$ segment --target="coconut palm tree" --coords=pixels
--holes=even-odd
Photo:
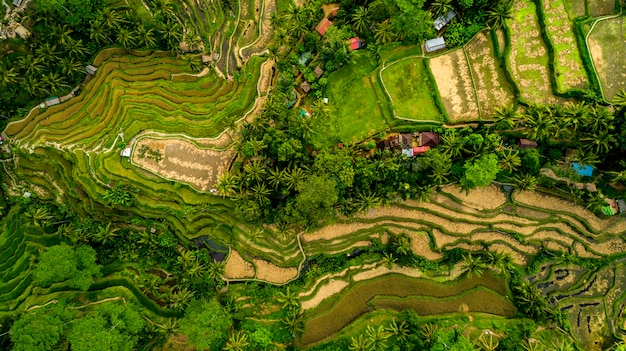
[[[119,28],[117,32],[117,37],[116,42],[121,45],[124,50],[128,50],[133,47],[136,46],[136,40],[134,32],[130,31],[129,29],[123,28]]]
[[[613,104],[617,106],[622,107],[626,106],[626,89],[622,88],[614,95],[613,100]]]
[[[102,19],[98,19],[90,21],[89,35],[90,39],[94,41],[99,44],[103,44],[107,42],[112,43],[112,40],[108,32],[104,23]]]
[[[290,310],[300,310],[300,299],[298,293],[294,291],[291,291],[290,287],[287,287],[285,291],[280,291],[276,297],[276,301],[282,305],[282,309],[286,308]]]
[[[595,106],[590,109],[586,122],[586,126],[589,127],[589,131],[593,134],[601,130],[611,130],[613,127],[613,121],[615,118],[614,114],[606,108],[602,106]]]
[[[535,339],[524,339],[521,344],[522,349],[525,351],[543,351],[544,349],[543,344],[541,344],[539,340]]]
[[[71,57],[76,59],[81,60],[85,57],[85,53],[86,49],[83,43],[82,39],[76,40],[70,38],[68,42],[64,47]]]
[[[231,334],[224,348],[225,351],[243,351],[250,345],[247,339],[247,335],[241,330]]]
[[[23,81],[22,79],[21,85],[26,92],[32,97],[35,97],[41,95],[44,91],[44,86],[43,82],[39,79],[36,78],[31,75],[28,75]]]
[[[286,317],[282,318],[281,321],[289,332],[294,336],[302,333],[304,329],[303,324],[302,315],[298,313],[289,313]]]
[[[219,261],[213,260],[207,267],[207,277],[215,281],[221,281],[223,276],[224,276],[225,266],[225,261]]]
[[[246,180],[257,181],[257,182],[262,180],[264,175],[266,174],[266,170],[265,169],[258,160],[249,163],[244,166],[244,171],[246,175]]]
[[[265,182],[260,182],[256,184],[250,189],[252,196],[252,198],[260,205],[264,205],[269,203],[270,201],[269,196],[271,192],[267,187],[266,188]]]
[[[411,251],[411,241],[409,237],[405,235],[401,235],[394,241],[394,245],[393,243],[395,253],[399,255],[406,255],[410,253]]]
[[[518,191],[523,191],[527,190],[531,191],[535,189],[537,185],[537,178],[531,174],[527,173],[522,174],[516,175],[513,179],[515,185]]]
[[[118,12],[113,9],[109,7],[105,7],[101,14],[100,18],[102,22],[106,29],[110,31],[114,31],[118,29],[123,22],[123,20],[121,16]]]
[[[51,219],[53,218],[46,207],[32,207],[25,213],[26,217],[30,219],[30,220],[36,227],[40,227],[45,226],[49,224]]]
[[[17,62],[17,66],[23,73],[27,77],[35,74],[39,74],[43,72],[45,68],[42,62],[42,59],[32,54],[28,54],[21,57]]]
[[[62,87],[68,87],[63,77],[62,77],[56,72],[50,72],[43,76],[42,79],[43,86],[45,87],[45,90],[52,94],[59,91]]]
[[[238,177],[235,176],[230,173],[225,173],[219,180],[216,186],[219,195],[223,197],[234,196],[238,187],[239,181]]]
[[[55,62],[59,59],[59,53],[57,49],[56,45],[51,45],[48,43],[44,43],[35,50],[36,55],[41,59],[43,64],[48,68],[52,67]]]
[[[178,22],[174,21],[165,21],[159,31],[161,37],[167,44],[169,48],[173,50],[177,50],[180,41],[182,37],[182,28]]]
[[[500,0],[496,2],[494,7],[486,11],[486,23],[492,28],[496,30],[506,25],[506,20],[512,19],[513,11],[513,0]]]
[[[359,192],[354,202],[356,206],[356,213],[362,213],[367,214],[370,209],[377,207],[381,205],[381,198],[374,193],[370,191],[366,192]]]
[[[83,66],[81,62],[76,59],[72,57],[65,57],[59,60],[59,67],[64,75],[71,77],[78,73],[81,73],[83,70]]]
[[[372,326],[368,325],[366,332],[366,337],[369,342],[370,346],[370,350],[376,351],[380,351],[385,350],[386,346],[386,341],[391,335],[385,331],[383,326],[379,324],[378,328],[373,328]]]
[[[351,21],[353,25],[353,29],[358,33],[365,33],[370,28],[371,24],[371,15],[368,7],[359,6],[355,11],[352,16]]]
[[[155,9],[154,11],[155,17],[170,18],[174,16],[174,9],[172,0],[157,0],[153,2],[153,5]]]
[[[499,161],[499,166],[502,168],[511,172],[514,172],[521,164],[521,159],[519,156],[519,151],[510,149],[506,149],[501,152],[501,157]]]
[[[480,349],[486,351],[494,351],[498,348],[499,344],[498,340],[494,338],[492,333],[486,334],[484,333],[479,336],[478,342]]]
[[[118,228],[112,227],[112,223],[109,223],[105,226],[99,226],[98,231],[94,236],[94,239],[98,242],[102,244],[107,244],[115,240],[115,239],[118,235],[120,228]]]
[[[142,23],[141,25],[137,26],[134,34],[140,47],[148,48],[149,49],[154,48],[156,44],[156,40],[154,30],[150,28],[150,29],[146,28]]]
[[[191,301],[195,294],[194,292],[190,290],[186,288],[179,289],[169,295],[168,301],[171,308],[181,310],[185,308]]]
[[[473,275],[480,277],[483,273],[485,268],[485,263],[480,257],[474,256],[470,253],[463,256],[463,264],[462,269],[464,270],[464,274],[470,277]]]
[[[440,146],[443,150],[443,153],[449,156],[453,159],[457,158],[461,156],[464,145],[464,141],[462,137],[458,133],[456,129],[448,130],[444,134],[441,139],[442,142]]]
[[[308,175],[306,171],[304,169],[296,167],[286,174],[285,179],[285,185],[286,185],[288,189],[292,189],[296,187],[298,183],[304,180]]]
[[[493,116],[498,122],[500,122],[506,126],[505,130],[506,129],[512,129],[516,128],[519,116],[514,105],[510,105],[506,106],[500,107],[494,109]]]
[[[452,10],[453,10],[453,8],[451,0],[435,0],[431,5],[430,10],[433,14],[433,18],[438,17],[447,13]]]
[[[376,24],[374,28],[374,38],[378,44],[386,44],[390,43],[395,40],[395,33],[392,25],[389,20],[386,20],[381,23]]]
[[[362,335],[357,336],[359,337],[351,337],[351,344],[350,342],[349,350],[354,351],[367,351],[371,350],[370,341]]]
[[[402,341],[406,341],[410,335],[410,331],[405,321],[402,321],[398,324],[394,318],[392,322],[387,329],[388,332],[399,340]]]
[[[617,145],[617,140],[615,136],[606,130],[598,130],[595,134],[582,138],[581,141],[585,142],[585,149],[589,150],[596,154],[605,154],[609,152],[613,146]]]
[[[559,341],[552,340],[552,350],[557,351],[573,351],[575,350],[571,343],[568,342],[564,339],[563,339]]]
[[[73,40],[71,36],[73,32],[73,30],[69,28],[67,24],[64,24],[60,25],[54,26],[51,34],[61,46],[64,46],[68,44],[70,40]]]
[[[381,261],[382,264],[389,269],[391,269],[396,262],[397,260],[393,255],[393,253],[388,252],[384,252]]]
[[[202,70],[203,66],[201,62],[198,57],[194,55],[189,54],[184,56],[184,60],[188,67],[194,72],[198,72]]]

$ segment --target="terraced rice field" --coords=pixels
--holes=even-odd
[[[546,46],[541,36],[535,3],[529,0],[515,0],[514,5],[514,19],[509,21],[511,45],[512,49],[508,58],[509,67],[513,78],[516,82],[521,94],[521,98],[529,102],[544,103],[553,103],[557,101],[553,94],[549,78],[549,61]]]
[[[428,71],[427,61],[418,57],[414,57],[400,60],[385,67],[381,74],[381,77],[390,96],[395,113],[399,117],[411,120],[427,120],[442,121],[443,117],[437,106],[432,92],[436,87]]]
[[[597,22],[587,40],[589,50],[591,54],[603,91],[604,96],[606,100],[611,101],[616,93],[621,89],[626,88],[626,16],[620,16],[620,17],[603,20]]]
[[[492,40],[486,30],[475,37],[465,48],[473,78],[477,94],[479,104],[480,116],[484,118],[488,117],[493,111],[496,108],[512,104],[514,100],[514,91],[507,79],[503,70],[503,64],[496,58]]]
[[[432,58],[428,61],[432,71],[444,106],[452,122],[477,119],[480,115],[476,94],[468,62],[463,49],[460,48],[443,55]]]
[[[543,1],[543,8],[545,23],[545,28],[554,51],[555,61],[555,72],[558,92],[564,92],[573,88],[584,88],[588,85],[587,79],[573,30],[573,24],[569,18],[563,1]]]

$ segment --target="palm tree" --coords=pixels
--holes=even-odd
[[[585,142],[585,149],[589,150],[597,154],[604,154],[608,153],[611,149],[617,142],[616,137],[609,132],[605,130],[599,130],[593,135],[588,136],[581,139],[581,141]]]
[[[81,38],[78,40],[70,39],[66,45],[64,45],[65,48],[72,58],[79,59],[79,60],[84,58],[86,49]]]
[[[59,67],[64,75],[71,77],[78,73],[82,72],[83,68],[82,63],[74,58],[72,57],[63,57],[59,62]]]
[[[217,184],[216,187],[219,195],[223,196],[221,197],[233,196],[235,195],[238,184],[239,179],[231,174],[226,172],[220,179]]]
[[[510,149],[505,149],[501,154],[501,158],[499,162],[500,167],[507,170],[511,172],[515,171],[521,164],[521,159],[519,156],[519,151]]]
[[[184,60],[187,65],[193,72],[197,72],[201,71],[203,66],[197,56],[191,55],[190,54],[184,56]]]
[[[351,19],[353,25],[353,29],[358,33],[364,33],[370,28],[371,16],[368,8],[363,6],[359,6],[355,11]]]
[[[513,0],[499,0],[493,8],[487,10],[486,15],[486,23],[492,28],[496,30],[506,25],[506,20],[512,19],[513,11]]]
[[[189,303],[192,299],[195,294],[193,291],[191,291],[185,287],[186,288],[179,289],[169,295],[169,306],[172,308],[181,310],[185,308]]]
[[[270,202],[269,196],[271,192],[266,186],[264,182],[260,182],[260,183],[255,184],[250,190],[252,194],[252,198],[254,198],[261,206]]]
[[[286,172],[284,169],[280,171],[277,167],[276,169],[271,169],[269,170],[269,174],[267,178],[267,180],[271,186],[275,189],[278,189],[283,182],[284,182],[286,176]]]
[[[626,181],[626,170],[623,170],[618,172],[616,171],[610,171],[606,173],[611,176],[611,178],[610,182],[613,183],[625,183]]]
[[[6,87],[15,84],[18,80],[18,73],[16,69],[14,68],[8,68],[2,64],[0,64],[0,87]]]
[[[288,287],[284,292],[282,291],[279,292],[277,298],[276,296],[276,301],[282,304],[282,309],[288,308],[290,310],[300,310],[300,300],[299,296],[297,292],[291,291],[290,287]]]
[[[19,69],[23,72],[26,77],[30,76],[30,75],[42,73],[44,69],[41,58],[38,57],[32,54],[28,54],[23,56],[17,61],[17,65]]]
[[[247,335],[241,330],[236,333],[231,333],[231,334],[224,348],[225,351],[243,351],[249,346],[249,342],[247,340]]]
[[[486,257],[486,263],[496,268],[499,274],[502,274],[508,272],[508,270],[512,268],[513,264],[513,259],[509,253],[505,253],[501,251],[488,251]]]
[[[286,317],[281,319],[281,321],[285,326],[290,333],[294,336],[303,332],[304,328],[303,327],[303,322],[301,314],[297,313],[289,313]]]
[[[368,326],[366,332],[367,338],[369,342],[370,346],[370,350],[375,350],[373,351],[381,350],[379,351],[385,350],[386,346],[386,341],[390,336],[384,329],[382,325],[379,325],[376,329],[369,325]]]
[[[37,56],[42,60],[43,64],[49,67],[53,66],[53,63],[57,61],[59,58],[57,49],[55,45],[50,45],[49,43],[45,43],[38,47],[35,51]]]
[[[401,255],[406,255],[410,253],[411,251],[411,242],[409,237],[405,235],[400,235],[394,243],[394,250],[396,254]]]
[[[102,44],[106,42],[112,42],[111,38],[109,37],[108,32],[103,21],[99,19],[90,21],[89,36],[91,40],[93,40],[99,44]]]
[[[53,217],[50,214],[46,207],[31,207],[26,213],[26,217],[30,219],[35,226],[40,227],[47,225]]]
[[[385,21],[376,25],[374,29],[374,38],[378,44],[387,44],[392,42],[395,38],[394,31],[392,26],[389,20],[385,20]]]
[[[61,25],[58,25],[53,28],[52,32],[52,36],[55,37],[57,42],[64,46],[68,44],[70,40],[73,40],[71,36],[72,32],[74,31],[65,24]]]
[[[293,168],[290,172],[286,174],[285,179],[285,185],[286,185],[288,189],[292,189],[296,187],[298,183],[306,179],[307,175],[306,171],[304,169],[296,167],[297,168]]]
[[[470,277],[473,275],[480,277],[483,273],[485,268],[483,260],[479,257],[474,256],[470,253],[463,256],[463,266],[464,274]]]
[[[224,274],[225,268],[225,261],[218,261],[214,260],[208,265],[207,270],[207,277],[215,281],[221,281],[222,278]]]
[[[525,351],[543,351],[544,349],[543,345],[536,339],[524,339],[521,345],[522,349]]]
[[[588,110],[587,106],[583,102],[575,103],[567,102],[563,109],[563,118],[562,118],[565,122],[571,129],[574,134],[578,131],[579,126],[584,124],[585,121],[588,117]]]
[[[117,232],[121,229],[112,227],[112,223],[109,223],[105,226],[99,226],[98,232],[95,234],[94,239],[104,245],[108,243],[113,241],[118,235]]]
[[[150,49],[156,46],[156,41],[153,29],[148,29],[142,24],[137,27],[135,31],[135,36],[140,47],[144,47]]]
[[[531,191],[535,189],[537,185],[537,178],[531,174],[529,173],[523,173],[525,174],[521,174],[514,176],[513,180],[518,191],[525,191],[527,190]]]
[[[410,335],[410,331],[405,321],[401,321],[400,323],[397,323],[395,319],[394,319],[388,328],[388,332],[399,340],[402,341],[406,341],[409,335]]]
[[[420,327],[420,336],[425,342],[426,340],[427,345],[431,345],[434,343],[436,335],[439,330],[439,326],[435,324],[431,323],[425,323],[427,324],[422,324]]]
[[[388,252],[384,252],[381,261],[381,263],[389,269],[391,269],[396,262],[397,260],[393,255],[393,253]]]
[[[464,146],[464,142],[462,137],[458,133],[457,129],[446,130],[448,131],[442,136],[442,145],[443,153],[449,156],[453,159],[460,157]]]
[[[517,113],[516,109],[514,105],[507,105],[509,106],[500,107],[496,108],[493,113],[493,117],[499,122],[501,122],[506,125],[506,129],[513,129],[516,127],[519,117]]]
[[[436,0],[431,4],[430,11],[433,13],[433,17],[438,17],[447,13],[451,10],[453,9],[452,3],[451,0]]]
[[[354,351],[367,351],[371,350],[370,345],[370,341],[362,335],[357,336],[359,337],[351,337],[351,342],[349,348],[349,350]]]
[[[587,126],[590,127],[590,132],[595,133],[601,130],[610,130],[613,126],[613,121],[615,117],[608,109],[602,106],[595,106],[590,109],[587,120]]]
[[[109,7],[105,7],[101,14],[100,18],[105,27],[110,31],[113,31],[118,29],[123,20],[119,13]]]
[[[129,30],[125,28],[119,28],[117,32],[117,40],[116,38],[117,43],[121,45],[124,50],[127,50],[136,45],[134,33]]]
[[[244,166],[244,171],[248,179],[254,181],[260,181],[266,173],[265,169],[258,160],[256,160],[250,163],[249,163]]]
[[[559,342],[553,340],[552,342],[552,346],[554,351],[573,351],[575,350],[573,346],[568,342],[564,339]]]
[[[152,4],[155,8],[155,17],[159,17],[168,18],[173,17],[174,13],[174,10],[172,0],[157,0]]]
[[[355,200],[356,210],[357,213],[362,213],[367,214],[370,209],[380,206],[381,202],[381,198],[372,192],[368,191],[367,193],[361,192],[360,191]]]
[[[489,334],[482,333],[478,340],[480,349],[486,351],[494,351],[498,348],[499,344],[498,340],[493,338],[493,334],[491,333],[487,333]]]
[[[626,89],[622,88],[614,95],[613,100],[613,104],[617,106],[623,107],[626,106]]]
[[[21,85],[26,92],[32,97],[35,97],[40,95],[44,90],[44,85],[42,81],[30,75],[28,75],[21,83]]]
[[[42,77],[42,83],[45,88],[49,93],[53,94],[58,91],[62,88],[69,86],[65,82],[64,78],[60,76],[57,72],[50,72]]]

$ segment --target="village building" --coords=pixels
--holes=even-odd
[[[97,72],[97,68],[95,66],[91,65],[87,65],[85,69],[88,74],[93,75]]]
[[[324,72],[319,65],[315,67],[314,71],[315,77],[319,79],[323,74]]]
[[[411,148],[407,148],[409,149],[404,149],[402,150],[402,154],[408,157],[413,157],[413,149]]]
[[[527,139],[521,138],[523,139],[519,139],[518,143],[518,147],[523,150],[525,149],[532,148],[536,148],[538,145],[536,141],[534,141]]]
[[[24,0],[14,0],[13,3],[14,6],[19,7],[22,5],[23,1]]]
[[[128,147],[121,150],[120,154],[123,158],[124,157],[130,158],[131,154],[131,149],[132,148]]]
[[[48,98],[43,102],[45,103],[45,107],[50,107],[59,104],[60,102],[59,98],[56,96]]]
[[[620,214],[622,212],[626,212],[626,203],[623,199],[619,199],[616,201],[617,203]]]
[[[311,86],[309,82],[305,81],[304,82],[300,84],[300,88],[306,93],[307,93],[311,90]]]
[[[323,36],[328,28],[332,25],[332,22],[326,18],[323,18],[318,24],[315,28],[315,29],[319,34]]]
[[[436,147],[439,143],[440,141],[439,134],[434,132],[421,132],[419,138],[419,143],[418,141],[419,146],[421,146]]]
[[[313,54],[310,51],[303,53],[298,60],[298,62],[299,64],[304,66],[307,62],[313,58]]]
[[[447,14],[441,16],[435,19],[434,24],[435,29],[438,31],[440,30],[449,23],[452,19],[456,17],[456,13],[454,11],[450,10]]]
[[[444,38],[443,37],[439,37],[433,39],[427,40],[425,44],[425,48],[427,52],[433,52],[438,50],[443,49],[446,47]]]
[[[412,135],[410,134],[402,134],[401,137],[401,141],[404,148],[412,148]]]
[[[361,48],[362,47],[362,43],[359,37],[355,37],[350,39],[349,40],[350,44],[349,48],[351,49],[349,50],[356,50]]]
[[[339,6],[332,8],[328,16],[329,19],[332,18],[336,17],[340,8]]]
[[[416,155],[424,154],[426,152],[430,149],[430,146],[420,146],[418,147],[414,147],[413,150],[413,154]]]

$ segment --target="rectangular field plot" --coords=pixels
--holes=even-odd
[[[439,92],[445,108],[451,120],[456,121],[471,120],[479,118],[479,111],[476,96],[468,63],[463,50],[458,49],[437,57],[430,59],[430,66],[436,81]]]
[[[543,1],[543,7],[546,30],[554,50],[555,62],[555,70],[557,86],[557,91],[564,92],[573,88],[583,88],[587,86],[587,79],[573,31],[573,25],[566,13],[565,4],[560,0],[554,1]]]
[[[549,61],[546,47],[540,33],[540,28],[536,12],[536,6],[532,1],[526,0],[516,0],[514,6],[514,18],[509,24],[511,31],[511,51],[508,57],[512,76],[517,83],[522,98],[529,102],[540,103],[553,103],[557,100],[552,93],[549,77]]]
[[[473,39],[466,48],[474,78],[481,116],[484,118],[489,116],[495,108],[511,104],[514,99],[514,91],[510,84],[506,79],[500,62],[495,58],[493,44],[487,32],[483,32]]]
[[[616,5],[616,0],[587,0],[589,7],[590,14],[592,17],[596,17],[613,14],[615,13]]]
[[[322,138],[327,140],[331,136],[335,136],[344,142],[358,142],[377,132],[384,130],[388,127],[382,109],[387,108],[385,96],[378,96],[375,86],[377,82],[375,76],[376,64],[366,54],[356,54],[354,62],[332,73],[328,80],[328,93],[330,101],[335,107],[336,122],[329,131],[315,130],[319,134],[323,134]]]
[[[573,20],[577,17],[586,15],[586,5],[585,1],[581,0],[564,0],[564,1],[568,15],[571,20]]]
[[[597,22],[588,38],[588,46],[597,72],[602,86],[604,97],[607,101],[612,101],[616,93],[621,89],[626,88],[626,29],[625,16],[614,18]]]
[[[415,120],[443,120],[442,114],[437,107],[433,94],[435,87],[428,72],[423,59],[419,58],[410,58],[392,64],[382,71],[382,78],[386,88],[391,98],[396,115],[400,117]]]

